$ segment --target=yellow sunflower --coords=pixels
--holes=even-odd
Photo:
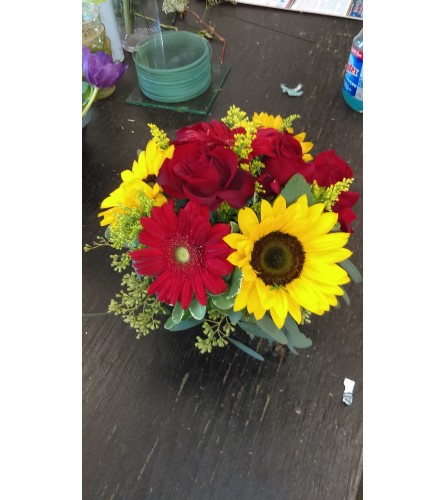
[[[255,112],[253,116],[253,121],[257,126],[262,127],[269,128],[273,128],[277,130],[282,130],[283,126],[283,120],[280,115],[274,116],[275,115],[270,115],[264,112],[259,113],[259,114]]]
[[[301,308],[320,315],[337,304],[337,297],[344,293],[340,286],[350,281],[348,274],[337,264],[351,256],[352,252],[343,246],[348,242],[349,233],[338,232],[328,233],[337,222],[338,214],[331,212],[323,212],[324,204],[315,204],[309,207],[306,195],[302,195],[296,202],[287,207],[283,196],[279,194],[272,206],[269,202],[263,199],[261,203],[261,220],[259,221],[254,211],[247,207],[240,210],[238,216],[238,224],[241,232],[229,234],[222,239],[235,250],[228,258],[229,262],[240,268],[243,273],[241,287],[234,304],[234,310],[239,311],[245,308],[259,321],[268,310],[277,328],[282,328],[288,313],[300,324],[302,319]]]
[[[254,113],[253,118],[254,123],[258,126],[269,128],[273,128],[280,131],[283,127],[283,118],[279,115],[275,116],[262,112],[260,114]],[[308,153],[313,147],[313,143],[304,141],[306,135],[305,131],[293,136],[300,144],[302,148],[303,155],[302,159],[306,162],[313,161],[313,156]],[[291,134],[294,132],[292,127],[288,127],[286,130]]]
[[[114,225],[116,221],[116,215],[124,212],[124,207],[129,208],[140,208],[141,202],[141,194],[147,198],[154,201],[154,206],[162,206],[167,200],[163,193],[161,188],[156,181],[160,168],[166,158],[171,158],[173,154],[174,146],[170,146],[166,151],[159,148],[154,140],[148,142],[145,150],[140,153],[137,161],[134,161],[132,170],[126,170],[121,173],[122,182],[120,186],[107,197],[101,204],[101,208],[108,209],[98,214],[99,217],[103,216],[103,220],[100,223],[101,226]]]

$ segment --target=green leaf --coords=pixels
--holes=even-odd
[[[235,311],[232,310],[229,314],[229,318],[231,323],[233,324],[237,324],[240,320],[242,316],[242,312],[240,311],[235,312]]]
[[[171,326],[167,326],[168,321],[164,324],[164,328],[165,328],[171,331],[180,331],[192,328],[197,325],[202,324],[204,320],[198,320],[192,317],[188,319],[180,322]]]
[[[199,303],[195,297],[194,297],[189,307],[190,313],[193,318],[197,320],[201,320],[204,318],[206,311],[206,305],[203,305]]]
[[[239,226],[236,222],[232,221],[230,221],[231,233],[239,233]]]
[[[249,355],[260,361],[264,361],[264,357],[262,356],[254,350],[245,345],[240,342],[229,337],[227,337],[227,341],[228,340],[237,347]]]
[[[269,341],[269,343],[275,342],[275,339],[269,335],[260,328],[255,324],[253,323],[243,322],[239,321],[241,322],[238,322],[238,326],[239,326],[250,335],[252,335],[258,337],[263,338]]]
[[[181,307],[180,302],[177,302],[174,307],[171,316],[172,320],[174,323],[175,324],[179,323],[182,319],[184,315],[184,309]]]
[[[240,268],[236,267],[233,272],[232,274],[231,283],[229,288],[226,292],[227,299],[228,298],[234,298],[239,293],[241,286],[242,277],[243,277],[242,271]]]
[[[170,330],[171,329],[182,321],[184,321],[190,318],[190,313],[189,309],[183,310],[179,302],[177,302],[174,307],[171,315],[166,321],[164,325],[165,328]]]
[[[297,324],[290,315],[288,315],[285,322],[283,329],[289,342],[289,345],[299,348],[307,348],[312,346],[312,340],[306,337],[299,329]]]
[[[298,198],[304,194],[308,195],[307,196],[309,206],[313,204],[313,197],[311,187],[307,182],[304,177],[300,174],[296,174],[291,177],[282,190],[281,193],[284,197],[288,205],[295,202]]]
[[[299,354],[293,346],[289,341],[289,338],[288,341],[288,347],[290,351],[294,354],[299,355]]]
[[[358,284],[362,282],[362,277],[359,271],[353,263],[348,259],[344,260],[338,264],[347,272],[351,279],[354,283]]]
[[[343,289],[344,293],[341,297],[344,299],[344,300],[347,305],[350,306],[350,299],[346,291],[344,290]]]
[[[258,326],[265,332],[272,337],[275,341],[285,345],[287,345],[287,338],[285,334],[279,329],[277,327],[269,315],[265,315],[262,319],[257,322]]]
[[[216,296],[212,296],[211,299],[214,305],[218,308],[225,310],[232,308],[235,301],[235,298],[227,298],[226,293]]]
[[[91,85],[89,83],[83,80],[82,81],[82,95],[84,96],[88,90],[90,93]]]

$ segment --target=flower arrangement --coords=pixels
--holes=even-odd
[[[292,124],[299,116],[293,115],[285,119],[262,112],[249,117],[240,109],[232,105],[223,119],[200,123],[177,130],[173,141],[154,124],[148,124],[152,137],[130,170],[121,172],[122,183],[101,203],[100,226],[106,226],[106,232],[84,250],[107,245],[120,252],[111,256],[111,267],[123,274],[122,289],[110,303],[109,312],[119,315],[136,331],[138,339],[162,326],[171,332],[201,326],[203,332],[196,336],[196,346],[202,354],[231,343],[258,359],[264,357],[234,336],[235,328],[247,334],[246,340],[256,337],[287,346],[291,352],[310,346],[312,341],[300,331],[300,326],[310,321],[312,314],[321,315],[338,306],[339,297],[350,303],[344,285],[351,281],[360,282],[361,275],[349,258],[352,252],[346,247],[355,215],[352,209],[359,195],[349,189],[353,181],[352,168],[332,151],[324,151],[313,157],[310,153],[314,144],[305,140],[306,133],[294,134]]]

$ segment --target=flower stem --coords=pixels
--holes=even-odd
[[[189,13],[196,17],[201,24],[207,28],[210,34],[210,35],[215,36],[222,42],[222,52],[220,58],[220,63],[223,64],[224,60],[225,53],[226,47],[227,42],[226,41],[220,34],[216,32],[214,27],[210,26],[205,20],[204,22],[204,18],[200,16],[195,12],[189,9],[187,9],[183,12],[188,13]]]
[[[94,90],[87,104],[83,110],[82,111],[82,118],[83,118],[91,107],[97,96],[99,89],[98,87],[94,87]]]
[[[125,25],[126,35],[132,34],[131,33],[131,28],[130,9],[130,0],[123,0],[124,19]]]

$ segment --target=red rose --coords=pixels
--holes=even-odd
[[[336,155],[334,151],[329,150],[324,152],[319,153],[314,160],[313,165],[314,168],[310,177],[305,179],[310,183],[317,181],[318,185],[327,187],[346,178],[348,179],[353,177],[353,172],[350,166],[342,159]]]
[[[186,142],[199,141],[205,142],[207,146],[214,145],[219,145],[232,146],[234,143],[234,134],[239,133],[245,133],[245,129],[238,128],[231,131],[224,123],[213,120],[210,122],[202,122],[186,127],[179,129],[176,133],[176,137],[172,144],[181,144]]]
[[[345,179],[353,178],[353,172],[350,166],[344,160],[337,156],[334,151],[328,150],[317,155],[313,162],[314,168],[312,175],[307,181],[311,183],[315,180],[319,186],[328,187]],[[338,220],[341,226],[341,230],[351,233],[353,232],[351,225],[356,216],[351,207],[357,202],[359,196],[359,192],[343,191],[340,195],[338,200],[332,208],[334,212],[338,213]]]
[[[310,164],[303,161],[303,155],[301,146],[298,140],[286,131],[281,132],[272,128],[260,128],[255,139],[253,140],[251,157],[262,156],[262,160],[265,165],[265,169],[262,175],[257,179],[263,186],[269,194],[278,194],[281,190],[291,177],[298,173],[302,175],[306,178],[311,175],[314,167]]]
[[[172,158],[164,161],[158,176],[158,182],[169,196],[181,199],[187,199],[206,206],[211,210],[217,209],[222,202],[226,201],[232,207],[238,209],[243,207],[254,192],[254,181],[250,173],[239,167],[237,155],[230,149],[217,145],[208,146],[204,143],[199,141],[176,144]]]
[[[338,213],[338,220],[341,226],[341,230],[347,232],[352,233],[353,231],[351,225],[352,221],[356,219],[356,215],[351,207],[356,203],[359,197],[359,192],[343,191],[340,195],[338,200],[332,208],[332,211]]]

